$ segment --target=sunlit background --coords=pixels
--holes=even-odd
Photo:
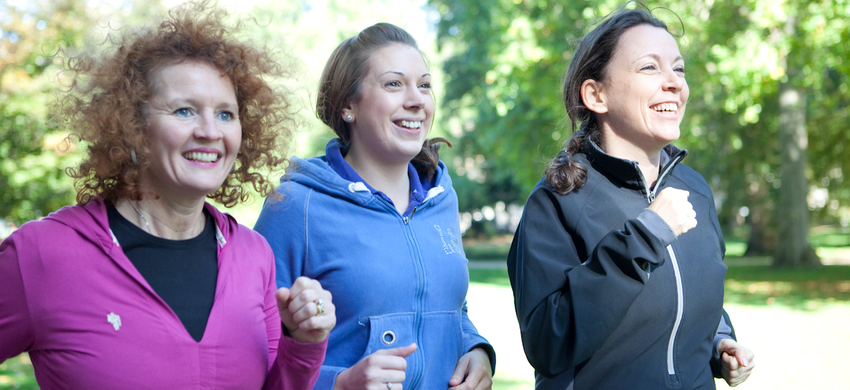
[[[727,306],[741,342],[756,352],[757,370],[741,389],[850,389],[850,370],[844,368],[850,339],[850,182],[844,176],[850,169],[848,110],[850,103],[850,0],[672,0],[647,2],[677,35],[686,63],[691,95],[679,145],[691,152],[684,162],[704,175],[714,190],[719,219],[727,240]],[[615,1],[543,0],[412,0],[375,1],[219,0],[239,18],[254,17],[240,37],[266,46],[296,70],[297,80],[275,80],[298,92],[303,124],[293,140],[290,155],[306,157],[322,154],[333,133],[315,118],[315,90],[323,65],[338,42],[377,22],[391,22],[408,30],[418,41],[430,64],[438,107],[432,136],[448,137],[456,146],[441,150],[459,196],[465,249],[470,261],[469,315],[498,351],[495,389],[533,389],[533,373],[522,352],[504,260],[526,196],[570,133],[561,97],[561,79],[574,49],[574,41],[621,3]],[[180,1],[100,0],[0,0],[0,218],[0,239],[20,225],[75,201],[73,184],[62,169],[79,162],[84,145],[62,143],[71,130],[53,124],[47,105],[63,85],[57,49],[103,45],[111,31],[145,25]],[[0,388],[37,388],[27,354],[0,363]],[[256,195],[249,203],[229,210],[245,225],[253,226],[263,200]],[[781,246],[790,240],[802,240],[809,252],[787,255]],[[802,168],[800,176],[789,173],[788,165]],[[803,226],[788,226],[803,217]]]

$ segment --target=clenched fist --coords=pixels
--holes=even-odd
[[[687,200],[690,192],[673,188],[665,188],[658,194],[653,202],[649,205],[649,209],[657,213],[670,227],[677,237],[696,227],[697,223],[696,214],[691,203]]]

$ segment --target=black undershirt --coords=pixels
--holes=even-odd
[[[153,289],[177,315],[194,340],[200,341],[203,336],[214,300],[217,274],[218,270],[215,225],[211,217],[205,210],[206,222],[204,229],[197,237],[185,240],[170,240],[153,236],[130,222],[117,211],[114,206],[107,207],[109,225],[126,255],[140,273]]]

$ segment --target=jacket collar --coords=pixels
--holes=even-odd
[[[593,168],[612,180],[617,182],[625,187],[636,190],[645,190],[649,187],[644,183],[644,179],[636,161],[627,160],[612,156],[606,153],[595,143],[589,139],[585,139],[582,149],[588,161],[593,167]],[[656,187],[658,188],[663,187],[673,168],[687,156],[688,152],[673,145],[669,144],[662,149],[662,160],[667,160],[662,167]]]

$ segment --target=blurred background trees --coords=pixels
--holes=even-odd
[[[810,225],[850,225],[850,155],[847,151],[850,60],[850,0],[709,0],[704,2],[647,0],[647,5],[676,32],[687,66],[691,96],[678,145],[691,151],[685,162],[703,174],[715,192],[720,219],[727,236],[746,239],[748,254],[776,255],[776,265],[794,266],[819,264],[807,239]],[[561,99],[561,79],[579,37],[622,2],[609,0],[382,0],[249,1],[219,0],[236,13],[255,16],[243,35],[278,51],[304,77],[283,81],[303,98],[303,130],[298,133],[292,153],[301,156],[320,155],[332,132],[314,118],[316,81],[329,54],[341,40],[380,20],[397,24],[411,31],[430,60],[438,106],[433,135],[448,136],[456,146],[440,150],[458,190],[463,223],[477,235],[511,233],[520,207],[546,165],[571,134]],[[100,45],[114,29],[143,24],[178,1],[104,0],[0,0],[0,218],[19,224],[73,202],[73,186],[61,170],[79,160],[84,144],[57,148],[68,133],[51,122],[47,104],[62,83],[56,56],[58,49]],[[236,216],[250,227],[260,206],[257,201]]]
[[[56,148],[64,135],[48,127],[47,103],[56,88],[56,76],[49,71],[54,68],[53,57],[58,46],[74,46],[78,43],[87,22],[87,15],[71,1],[50,2],[10,4],[0,1],[0,200],[0,216],[17,223],[42,216],[51,211],[73,201],[71,182],[58,167],[68,162],[68,154]]]

